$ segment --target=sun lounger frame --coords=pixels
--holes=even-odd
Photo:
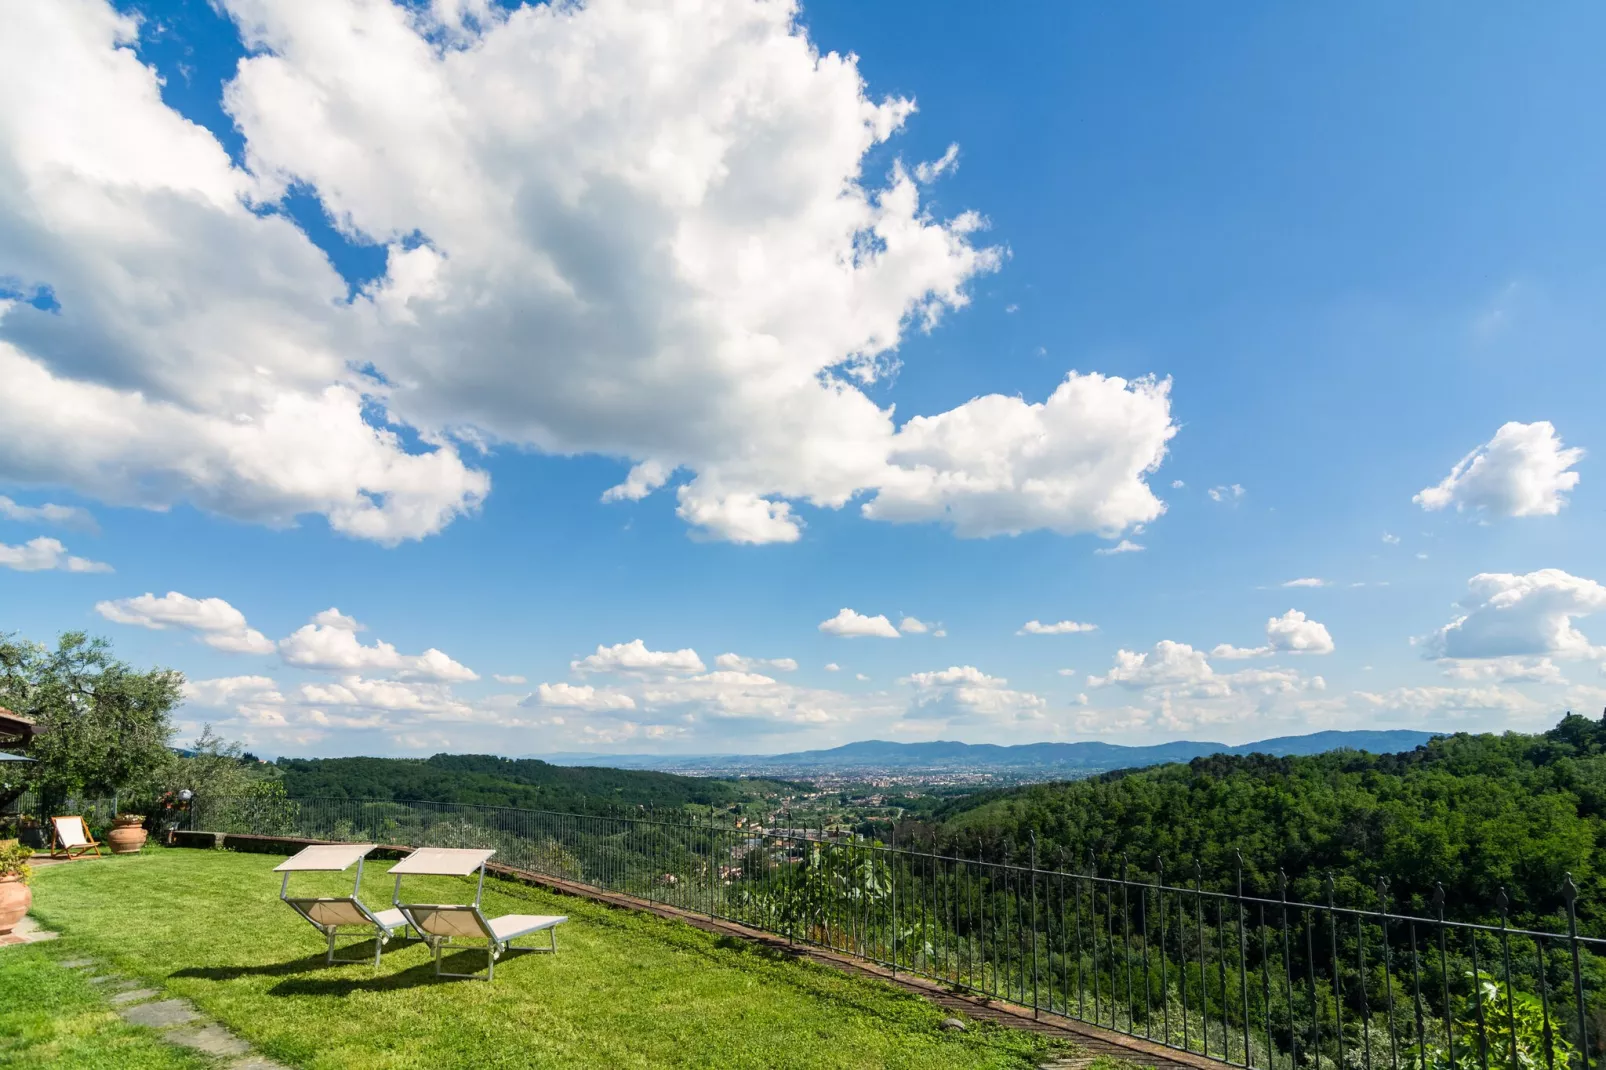
[[[405,933],[410,924],[404,913],[399,922],[394,918],[387,920],[371,910],[361,901],[360,892],[364,859],[376,844],[359,845],[316,845],[308,847],[274,869],[284,873],[279,897],[327,938],[326,965],[366,963],[368,958],[342,958],[335,955],[337,935],[341,929],[372,928],[375,945],[373,967],[378,969],[385,944],[399,931]],[[352,866],[352,855],[357,866],[352,895],[340,897],[293,897],[288,894],[288,883],[292,872],[321,871],[342,871]],[[313,915],[324,907],[350,907],[359,915],[361,921],[342,921],[331,923],[319,920]],[[319,862],[319,850],[329,857],[328,861]],[[346,851],[328,851],[329,847],[345,847]]]
[[[485,851],[422,848],[392,869],[394,877],[393,903],[432,951],[436,977],[493,980],[495,963],[504,951],[512,949],[513,941],[543,930],[549,933],[549,948],[527,947],[520,950],[557,952],[556,926],[567,920],[567,916],[537,916],[505,915],[509,918],[526,918],[533,923],[499,933],[496,928],[497,919],[488,919],[480,909],[487,862],[495,851]],[[455,934],[468,939],[484,938],[487,942],[487,966],[483,973],[457,973],[441,970],[442,950],[451,944],[452,936],[429,931],[433,920],[441,914],[466,914],[479,932]],[[403,903],[400,896],[401,879],[408,874],[466,876],[476,872],[477,876],[476,891],[472,904],[439,904]]]

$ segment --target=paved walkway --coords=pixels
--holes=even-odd
[[[8,933],[0,936],[0,947],[37,942],[56,939],[59,934],[44,930],[32,916],[26,916]]]
[[[228,1070],[287,1070],[283,1065],[254,1052],[248,1044],[220,1025],[208,1019],[186,1000],[161,997],[162,993],[119,975],[92,957],[65,960],[61,965],[83,972],[90,984],[100,987],[119,1015],[130,1024],[155,1028],[165,1041],[219,1058]]]

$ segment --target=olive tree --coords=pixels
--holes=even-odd
[[[177,671],[159,668],[140,671],[114,658],[107,641],[78,632],[63,633],[54,650],[0,633],[0,704],[39,724],[28,755],[37,761],[27,768],[25,785],[40,793],[44,802],[52,805],[69,795],[141,797],[152,793],[175,758],[168,745],[173,732],[169,713],[182,701],[183,676]]]

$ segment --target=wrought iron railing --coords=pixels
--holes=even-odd
[[[1598,1070],[1606,1024],[1606,939],[1580,928],[1580,905],[1570,874],[1552,904],[1525,904],[1521,918],[1553,917],[1553,927],[1513,924],[1513,906],[1501,892],[1494,918],[1449,918],[1442,887],[1421,914],[1398,910],[1381,882],[1369,903],[1338,904],[1330,877],[1321,902],[1290,901],[1285,879],[1274,889],[1245,889],[1241,869],[1213,888],[1197,868],[1179,882],[1159,864],[1147,875],[1040,865],[1034,840],[1016,861],[989,860],[796,828],[784,816],[772,827],[653,814],[592,816],[468,805],[334,800],[196,799],[190,816],[192,828],[333,841],[368,841],[401,846],[493,847],[501,864],[749,926],[975,993],[1115,1030],[1233,1065],[1271,1070],[1542,1070]]]

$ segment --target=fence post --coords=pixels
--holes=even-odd
[[[1241,850],[1235,850],[1238,932],[1242,1026],[1245,1065],[1252,1065],[1249,993],[1247,979],[1246,946],[1243,880],[1243,858]]]
[[[1589,1046],[1581,967],[1576,915],[1577,888],[1572,875],[1569,871],[1565,875],[1562,889],[1567,911],[1569,940],[1572,960],[1574,988],[1578,1022],[1578,1046],[1583,1070],[1590,1070]]]
[[[1037,890],[1037,837],[1034,829],[1029,831],[1030,843],[1032,933],[1033,1014],[1035,1020],[1039,1015],[1038,917]]]
[[[795,880],[793,875],[794,869],[791,863],[791,854],[793,846],[791,813],[789,807],[784,811],[786,832],[783,849],[783,861],[785,865],[787,896],[786,916],[788,945],[792,945],[794,941],[794,920],[796,912],[796,897]]]
[[[893,977],[897,977],[898,961],[898,913],[897,890],[898,860],[896,845],[896,818],[889,832],[890,881],[891,889],[890,895],[891,915],[891,969]]]

